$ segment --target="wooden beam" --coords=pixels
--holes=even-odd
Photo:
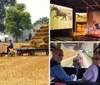
[[[93,1],[96,5],[99,9],[100,7],[100,5],[94,0]]]
[[[86,7],[75,7],[81,9],[86,9]]]
[[[92,9],[94,9],[91,5],[86,2],[86,0],[82,0],[86,5]]]

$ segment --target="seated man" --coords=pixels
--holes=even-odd
[[[73,80],[76,76],[74,74],[70,76],[67,74],[66,73],[63,69],[61,65],[60,65],[63,58],[63,51],[61,49],[57,49],[53,51],[53,56],[51,60],[50,61],[50,76],[54,78],[55,82],[56,80],[59,81],[65,81],[63,82],[68,81],[73,81]]]
[[[13,48],[13,45],[12,40],[7,41],[9,42],[9,45],[6,46],[8,46],[7,49],[7,55],[10,51],[9,48]]]
[[[96,31],[96,25],[95,27],[96,21],[94,19],[92,26],[94,31],[95,29]]]
[[[97,22],[95,25],[96,29],[99,29],[99,24]]]
[[[92,59],[93,59],[93,63],[83,75],[83,76],[82,80],[85,81],[93,82],[96,83],[100,83],[100,65],[99,67],[100,63],[100,53],[95,53]]]

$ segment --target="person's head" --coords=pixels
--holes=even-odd
[[[80,56],[80,53],[76,54],[79,56]]]
[[[93,23],[94,24],[97,22],[94,20]]]
[[[93,58],[92,59],[94,64],[99,65],[100,65],[100,53],[94,53]]]
[[[78,59],[80,57],[80,53],[78,53],[77,55]]]
[[[53,57],[58,63],[62,63],[61,62],[63,58],[63,51],[60,49],[55,49],[53,52]]]
[[[8,41],[9,43],[13,41],[11,40]]]

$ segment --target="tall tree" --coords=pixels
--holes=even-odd
[[[0,0],[0,31],[4,31],[5,28],[4,23],[5,11],[6,8],[12,6],[14,6],[16,2],[16,0]]]
[[[18,42],[18,38],[21,38],[23,34],[23,30],[27,30],[26,29],[28,30],[32,28],[32,25],[30,17],[31,17],[30,14],[31,13],[25,12],[25,5],[23,4],[19,4],[19,3],[14,6],[16,7],[9,7],[6,11],[5,23],[6,29],[5,31],[9,33],[14,37],[16,37],[16,42]]]
[[[26,7],[24,3],[18,3],[20,4],[16,4],[15,7],[17,10],[23,11],[27,8]]]
[[[49,24],[49,18],[47,17],[43,17],[41,18],[35,22],[34,21],[34,26],[36,26],[38,24]]]

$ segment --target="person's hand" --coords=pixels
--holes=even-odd
[[[77,75],[73,74],[71,76],[75,77]]]
[[[74,77],[73,81],[76,81],[77,80],[77,76],[74,74],[70,75]]]
[[[54,77],[50,77],[50,81],[54,80]]]
[[[82,81],[82,79],[78,79],[78,81]]]

